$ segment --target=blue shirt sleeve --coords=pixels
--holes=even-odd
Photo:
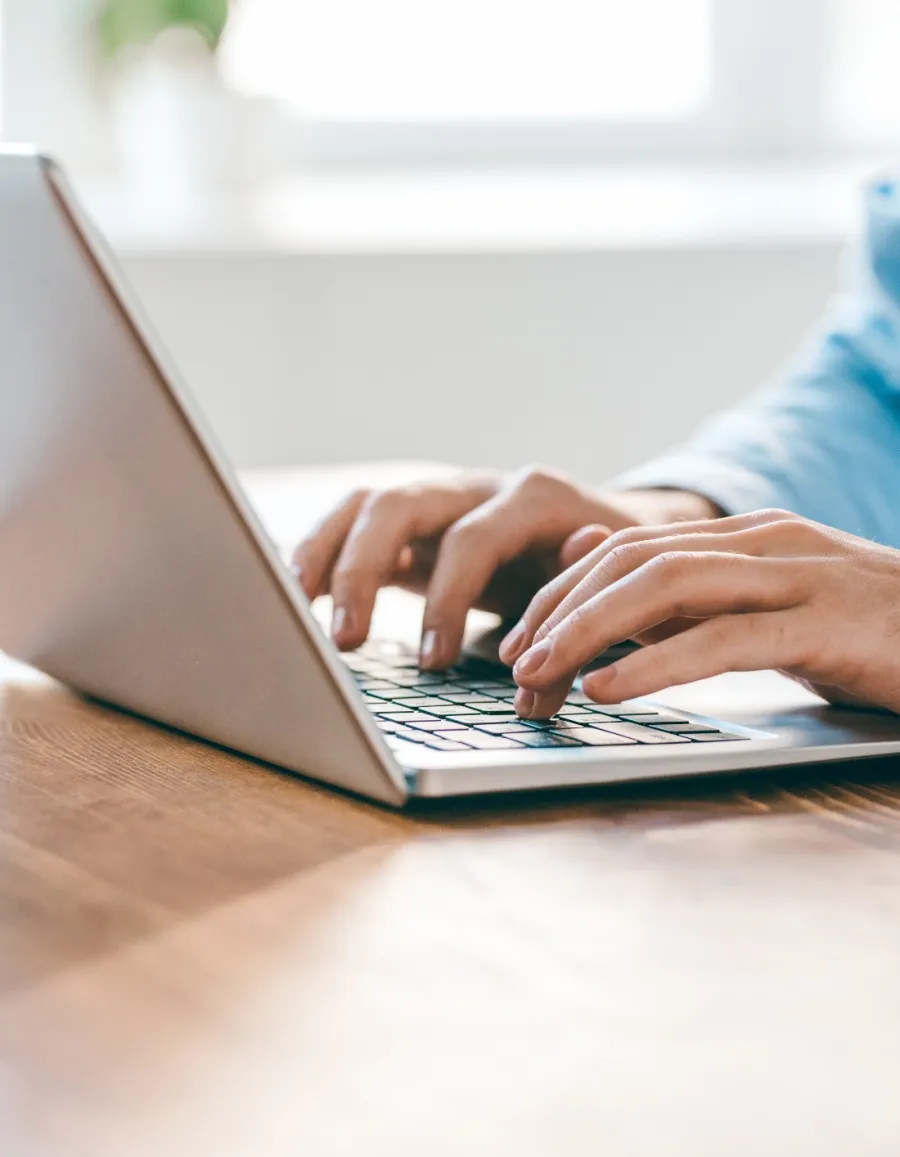
[[[866,226],[857,257],[853,290],[837,302],[823,331],[784,377],[737,408],[708,422],[688,444],[615,480],[616,489],[675,488],[701,493],[731,514],[774,506],[900,548],[900,183],[886,179],[868,188]]]

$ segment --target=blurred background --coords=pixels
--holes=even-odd
[[[477,464],[551,463],[598,481],[689,433],[697,419],[759,385],[795,349],[838,282],[839,256],[860,220],[860,182],[891,164],[900,143],[900,4],[894,0],[336,0],[1,0],[0,125],[7,141],[35,141],[59,156],[112,242],[226,449],[240,467],[414,456]]]

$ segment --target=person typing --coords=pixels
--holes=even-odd
[[[850,285],[813,341],[781,379],[739,407],[708,422],[689,443],[615,480],[598,492],[552,471],[532,468],[512,475],[462,473],[452,480],[350,495],[295,551],[296,575],[310,598],[329,592],[334,598],[333,637],[347,651],[365,642],[378,589],[392,583],[426,595],[420,662],[425,670],[450,666],[459,656],[467,611],[477,606],[519,619],[500,650],[520,686],[515,706],[524,718],[546,718],[556,712],[582,667],[612,644],[630,638],[643,645],[621,660],[584,677],[583,689],[599,703],[612,703],[726,671],[776,668],[805,682],[831,701],[900,710],[900,182],[882,179],[867,189],[866,224]]]

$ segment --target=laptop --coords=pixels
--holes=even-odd
[[[599,708],[576,686],[556,720],[522,723],[512,708],[515,687],[506,668],[471,655],[447,673],[421,673],[412,652],[398,641],[377,640],[344,657],[332,646],[218,448],[100,236],[52,161],[28,149],[0,152],[0,639],[0,648],[82,693],[289,771],[398,807],[412,799],[658,778],[900,753],[900,718],[815,707],[780,715],[751,711],[721,720],[673,710],[646,699]]]

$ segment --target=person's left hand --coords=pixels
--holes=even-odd
[[[633,638],[643,647],[612,665],[584,677],[583,690],[598,703],[614,703],[725,672],[775,668],[807,684],[829,701],[882,707],[900,713],[900,552],[780,511],[762,511],[753,514],[652,528],[642,527],[617,532],[541,590],[501,648],[501,659],[512,665],[520,688],[515,705],[524,718],[548,718],[559,709],[580,669],[614,643]]]

